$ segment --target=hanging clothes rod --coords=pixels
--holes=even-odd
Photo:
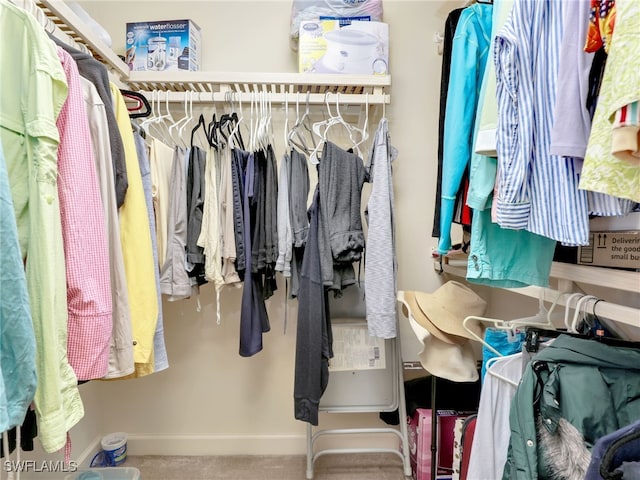
[[[261,94],[262,90],[257,90],[253,93],[249,92],[233,92],[232,94],[220,92],[202,92],[194,90],[183,92],[176,92],[168,90],[154,90],[160,97],[161,101],[176,102],[192,101],[194,104],[201,103],[228,103],[232,100],[235,104],[239,101],[248,106],[255,97],[255,93]],[[299,94],[295,93],[277,93],[268,92],[271,103],[283,103],[286,101],[293,106],[298,99],[300,104],[320,105],[324,105],[328,99],[325,93],[319,93],[309,94],[308,99],[306,93]],[[369,106],[380,105],[388,103],[388,95],[380,94],[339,94],[339,101],[341,105],[363,105],[368,104]],[[151,99],[154,91],[139,90],[139,92]],[[337,98],[337,94],[329,93],[329,103],[334,104]]]

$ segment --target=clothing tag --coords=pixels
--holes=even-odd
[[[516,331],[511,329],[509,330],[507,330],[507,339],[509,343],[513,343],[517,341],[518,341],[518,337],[516,335]]]

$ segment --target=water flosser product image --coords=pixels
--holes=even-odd
[[[158,36],[149,39],[148,44],[147,65],[147,69],[150,70],[161,71],[165,69],[166,65],[167,41],[165,37]]]
[[[178,58],[182,52],[181,47],[181,37],[177,36],[170,36],[169,39],[169,43],[167,59],[168,64],[175,66],[178,62]]]

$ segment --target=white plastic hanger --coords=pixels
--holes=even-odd
[[[296,118],[294,123],[290,130],[286,132],[285,143],[288,149],[298,148],[298,149],[302,150],[295,142],[293,138],[295,132],[294,130],[299,126],[300,122],[300,109],[299,111],[300,103],[299,104],[300,97],[300,92],[296,92]]]
[[[311,163],[315,164],[319,163],[318,153],[323,143],[327,141],[327,137],[329,129],[336,125],[343,126],[347,133],[352,147],[361,158],[363,156],[358,146],[369,136],[364,131],[356,126],[345,121],[340,111],[340,93],[336,93],[336,113],[334,116],[329,108],[328,93],[324,95],[329,117],[325,120],[314,123],[312,129],[315,134],[321,138],[321,142],[316,146],[310,155],[310,159]]]
[[[358,152],[360,157],[362,158],[362,154],[361,154],[359,146],[365,142],[369,138],[368,129],[369,111],[368,96],[368,92],[365,92],[365,117],[364,121],[363,126],[360,130],[361,139],[353,146]]]
[[[492,365],[501,357],[492,357],[486,361],[485,365],[485,369],[486,373],[499,379],[514,386],[514,387],[518,387],[519,383],[502,375],[497,373],[491,369]]]
[[[283,131],[283,140],[284,140],[283,144],[286,148],[288,144],[288,138],[289,130],[288,132],[289,120],[289,109],[288,98],[288,94],[285,90],[284,97],[284,113],[285,115]]]
[[[175,121],[170,111],[169,100],[169,91],[164,91],[164,99],[166,113],[162,114],[158,107],[158,116],[149,124],[155,127],[161,140],[162,140],[167,144],[172,146],[176,144],[176,142],[171,135],[169,128]],[[161,103],[162,91],[158,91],[158,106],[159,108]]]
[[[189,114],[189,102],[190,104],[191,113],[193,109],[193,91],[188,91],[184,93],[184,117],[174,122],[169,128],[169,132],[171,137],[175,139],[177,145],[182,145],[180,146],[186,147],[186,143],[182,136],[182,131],[183,125],[187,125],[193,116]]]
[[[258,116],[257,107],[257,95],[255,91],[252,91],[251,94],[250,120],[250,126],[249,151],[255,151],[255,147],[257,126],[257,114]]]
[[[544,290],[541,289],[541,294],[539,298],[539,311],[533,316],[518,318],[512,320],[508,320],[484,317],[476,316],[468,316],[463,321],[463,326],[468,333],[478,341],[483,344],[486,348],[498,356],[503,355],[479,336],[467,326],[470,321],[474,320],[489,324],[494,328],[502,330],[512,331],[518,327],[523,326],[533,326],[543,328],[555,329],[550,313],[555,307],[559,300],[565,293],[561,293],[555,298],[550,310],[547,310],[544,304]]]
[[[194,118],[193,113],[193,97],[196,93],[193,91],[189,91],[189,113],[187,117],[183,121],[178,129],[178,135],[180,139],[182,148],[188,148],[188,143],[185,137],[185,132],[188,125],[192,123]]]
[[[151,107],[151,112],[149,116],[140,123],[140,126],[147,136],[151,135],[149,128],[149,126],[155,119],[157,115],[156,106],[158,91],[154,89],[151,93],[151,99],[150,103]]]
[[[584,318],[586,311],[586,305],[589,300],[598,300],[599,298],[593,295],[584,295],[577,301],[576,305],[573,320],[571,326],[570,331],[574,333],[578,333],[578,328],[580,323]],[[585,306],[585,311],[582,310],[584,304]]]
[[[299,115],[299,91],[296,98],[296,121],[289,133],[287,143],[289,147],[298,149],[301,153],[310,154],[317,146],[312,128],[310,124],[310,109],[309,104],[310,96],[310,92],[307,92],[306,97],[306,104],[305,111],[301,118]],[[308,145],[305,136],[305,131],[308,133],[311,146]]]
[[[585,295],[579,291],[574,293],[570,294],[566,301],[564,319],[564,325],[567,331],[571,331],[571,324],[569,320],[569,312],[571,308],[572,301],[577,298],[578,299]]]
[[[241,95],[238,95],[239,110],[238,113],[238,119],[234,127],[229,136],[229,140],[231,148],[237,148],[241,146],[236,142],[236,137],[239,132],[240,126],[244,119],[243,112],[242,103],[242,99]],[[232,111],[233,109],[233,98],[235,95],[235,91],[231,95]]]

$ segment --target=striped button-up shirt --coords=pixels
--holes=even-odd
[[[494,46],[497,81],[497,94],[499,115],[497,140],[498,164],[496,216],[498,223],[505,228],[524,229],[554,239],[568,245],[582,245],[588,242],[588,212],[586,195],[577,189],[579,177],[574,159],[550,154],[550,147],[560,50],[563,30],[563,2],[558,0],[517,0],[509,18],[497,36]]]

